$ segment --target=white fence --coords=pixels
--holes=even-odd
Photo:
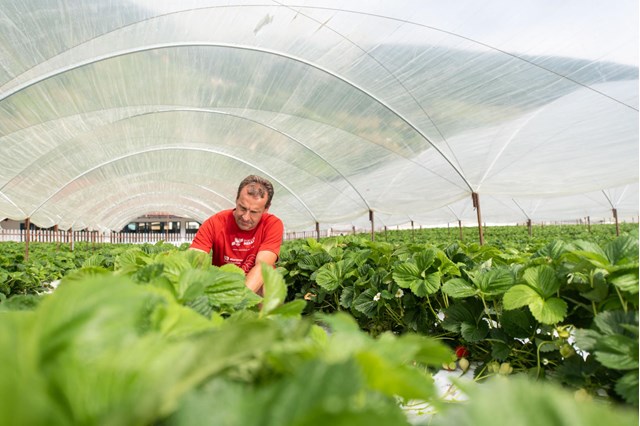
[[[178,233],[141,233],[109,232],[87,231],[83,230],[79,231],[64,231],[60,230],[56,231],[55,230],[30,230],[28,238],[29,242],[56,242],[63,243],[80,242],[103,243],[126,244],[157,243],[155,242],[162,241],[179,246],[184,243],[191,243],[195,234],[187,234],[184,236]],[[0,229],[0,242],[8,241],[21,242],[26,242],[27,238],[26,230],[9,229]],[[282,239],[289,240],[312,238],[318,238],[317,231],[293,231],[291,232],[286,232]],[[323,238],[331,235],[331,230],[321,230],[319,237]],[[333,235],[337,235],[334,231]]]
[[[94,231],[78,231],[30,230],[28,236],[26,230],[6,229],[0,229],[0,242],[8,241],[21,242],[26,242],[27,240],[31,242],[55,242],[64,243],[79,242],[102,243],[127,244],[144,243],[154,243],[162,241],[179,246],[183,243],[190,243],[194,235],[187,234],[186,238],[177,233],[130,233],[114,232],[110,233]]]

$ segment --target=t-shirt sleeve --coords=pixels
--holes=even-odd
[[[270,220],[265,229],[265,235],[257,251],[270,251],[274,253],[279,256],[280,249],[282,242],[284,231],[284,227],[282,221],[278,218],[272,215],[272,220]]]
[[[213,246],[214,238],[214,228],[211,217],[202,224],[202,225],[198,230],[189,248],[199,249],[209,254]]]

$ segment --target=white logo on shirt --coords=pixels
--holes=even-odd
[[[231,246],[234,247],[251,246],[253,245],[255,241],[255,237],[250,239],[246,239],[234,237],[234,241],[231,242]]]

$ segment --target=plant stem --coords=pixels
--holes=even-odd
[[[489,319],[489,320],[488,324],[490,329],[493,328],[493,320],[491,316],[485,300],[483,296],[481,295],[480,299],[481,298],[484,308],[486,314]]]
[[[428,305],[430,310],[436,319],[438,319],[438,316],[434,310],[431,304],[430,297],[427,296],[426,298],[427,302]]]
[[[537,353],[537,366],[536,379],[538,379],[540,375],[541,370],[540,359],[540,349],[543,345],[548,344],[554,344],[554,342],[552,341],[545,341],[547,342],[542,342],[539,346],[538,344]]]
[[[627,304],[627,303],[622,296],[622,295],[618,287],[614,285],[614,289],[615,289],[617,294],[619,298],[624,311],[626,313],[628,309]]]

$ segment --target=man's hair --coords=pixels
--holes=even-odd
[[[274,194],[274,190],[273,186],[270,181],[266,179],[259,176],[254,175],[250,175],[242,180],[238,188],[237,197],[236,199],[238,199],[242,190],[246,185],[247,188],[247,193],[251,196],[261,198],[267,197],[267,201],[265,205],[265,209],[269,208]]]

